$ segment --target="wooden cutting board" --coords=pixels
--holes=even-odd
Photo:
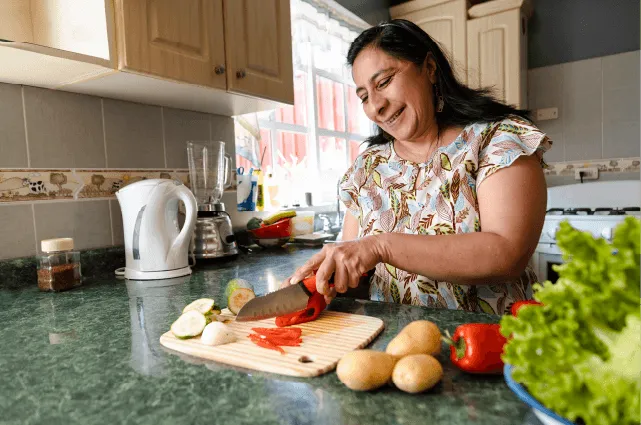
[[[161,345],[177,352],[234,366],[266,372],[299,377],[313,377],[332,371],[342,356],[351,351],[367,346],[384,328],[384,322],[377,318],[338,312],[324,311],[317,320],[294,326],[302,329],[302,344],[298,347],[281,347],[286,351],[285,355],[273,350],[263,348],[256,345],[247,337],[252,328],[259,327],[275,328],[274,319],[248,322],[239,322],[231,321],[227,323],[239,339],[233,343],[216,346],[210,346],[202,344],[199,337],[183,340],[176,338],[170,330],[160,337]]]

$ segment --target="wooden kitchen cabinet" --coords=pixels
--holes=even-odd
[[[462,83],[466,83],[467,77],[466,69],[467,63],[466,31],[467,25],[467,0],[414,0],[390,8],[390,16],[395,19],[406,19],[416,24],[431,36],[448,54],[454,69],[455,74]]]
[[[468,85],[473,88],[488,87],[493,87],[495,96],[506,103],[522,108],[527,108],[527,21],[532,11],[529,1],[523,0],[495,0],[472,7],[468,12],[471,19],[467,22],[468,76]]]
[[[227,84],[230,91],[263,97],[293,104],[294,96],[290,4],[289,0],[225,0],[224,5],[226,60],[229,71],[227,75]]]
[[[290,0],[82,0],[0,0],[0,77],[0,82],[21,84],[230,116],[278,108],[294,102]]]
[[[120,69],[146,74],[183,82],[226,89],[225,71],[225,49],[223,23],[223,0],[181,0],[179,4],[174,0],[115,0],[115,11]]]

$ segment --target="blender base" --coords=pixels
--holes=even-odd
[[[226,212],[219,210],[214,210],[204,211],[199,211],[194,232],[194,243],[193,254],[196,260],[211,259],[237,256],[239,252],[235,236],[232,230],[231,220],[229,216]]]

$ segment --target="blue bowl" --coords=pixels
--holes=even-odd
[[[534,413],[541,422],[546,425],[575,425],[577,424],[560,416],[544,406],[537,400],[520,384],[515,381],[512,377],[512,366],[507,364],[504,366],[504,378],[509,388],[516,394],[518,398],[532,408]]]

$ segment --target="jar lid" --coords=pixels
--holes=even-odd
[[[45,252],[68,251],[74,249],[74,243],[73,238],[57,238],[55,239],[41,240],[41,251]]]

